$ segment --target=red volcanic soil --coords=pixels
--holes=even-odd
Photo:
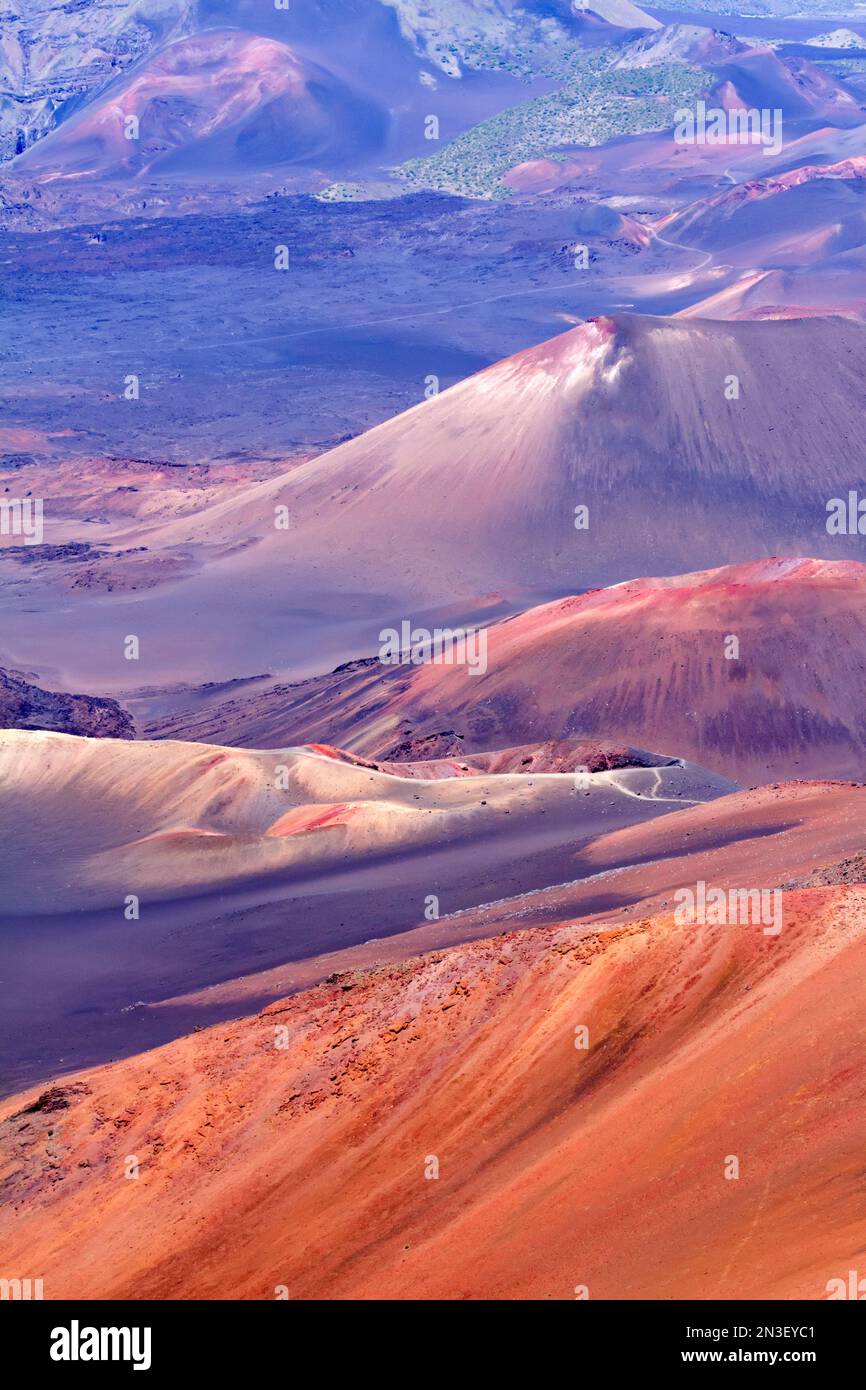
[[[295,808],[279,818],[265,832],[266,837],[278,837],[292,835],[346,824],[356,812],[357,808],[346,803],[312,807],[304,806]]]
[[[460,667],[420,666],[399,706],[410,715],[416,735],[434,718],[462,730],[475,746],[508,740],[600,734],[676,753],[742,782],[797,776],[840,776],[866,780],[866,736],[858,713],[866,695],[866,567],[852,562],[772,560],[674,578],[641,580],[547,605],[496,624],[489,632],[487,673],[476,678]],[[732,637],[740,644],[736,658],[726,658],[726,644]]]
[[[866,778],[866,733],[859,711],[866,700],[866,566],[855,562],[775,559],[668,578],[640,579],[536,607],[488,627],[487,672],[477,675],[458,665],[382,666],[376,659],[355,662],[329,675],[155,720],[146,727],[148,737],[179,737],[258,745],[328,741],[383,762],[448,757],[549,740],[606,739],[681,756],[742,783],[794,777]],[[739,654],[729,660],[730,638],[739,642]]]
[[[771,938],[752,926],[678,926],[666,915],[600,934],[577,927],[511,934],[367,973],[345,974],[246,1019],[6,1101],[0,1110],[0,1166],[5,1198],[0,1230],[6,1268],[40,1272],[47,1298],[423,1298],[572,1299],[585,1289],[591,1298],[823,1299],[829,1282],[856,1265],[866,1237],[862,1181],[866,1047],[861,1022],[866,1001],[866,889],[830,887],[786,895],[783,932]]]

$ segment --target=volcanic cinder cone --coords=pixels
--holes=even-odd
[[[146,534],[150,548],[209,544],[201,570],[171,585],[103,602],[84,596],[59,615],[55,594],[32,591],[26,613],[13,603],[1,617],[11,665],[34,667],[48,642],[66,682],[80,687],[85,674],[108,693],[130,679],[115,655],[126,632],[137,633],[147,650],[150,679],[209,679],[265,670],[307,675],[375,649],[385,624],[447,612],[452,623],[494,592],[513,607],[643,575],[684,574],[713,561],[729,564],[778,554],[860,559],[862,536],[827,534],[827,501],[857,487],[860,466],[852,451],[866,407],[866,325],[839,317],[757,323],[625,317],[595,321],[504,361],[317,459],[200,514]],[[288,529],[274,529],[278,504],[291,520]],[[203,611],[218,615],[218,622],[201,623]]]

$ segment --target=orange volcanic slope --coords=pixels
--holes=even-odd
[[[294,1298],[571,1298],[584,1286],[592,1298],[826,1298],[827,1283],[855,1266],[866,1236],[862,1191],[866,981],[866,888],[809,889],[785,896],[782,934],[771,938],[752,926],[677,927],[665,916],[597,935],[572,927],[509,935],[367,974],[345,975],[258,1015],[4,1103],[0,1115],[0,1168],[7,1196],[0,1231],[6,1268],[43,1276],[46,1298],[274,1298],[281,1289]],[[588,1049],[574,1045],[580,1027],[588,1028]]]

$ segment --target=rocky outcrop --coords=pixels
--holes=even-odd
[[[0,68],[0,161],[9,160],[44,136],[80,104],[104,88],[136,60],[166,40],[191,31],[196,6],[188,0],[158,0],[145,4],[140,0],[74,0],[59,7],[48,0],[17,0],[12,16],[4,16]]]
[[[0,728],[53,731],[89,737],[131,739],[136,737],[132,718],[118,702],[109,698],[47,691],[27,681],[18,673],[0,669]]]

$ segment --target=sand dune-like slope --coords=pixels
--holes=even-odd
[[[681,318],[700,317],[774,320],[826,315],[832,313],[858,319],[866,319],[866,250],[859,249],[812,268],[746,272],[726,287],[680,313]]]
[[[378,763],[327,745],[312,745],[314,751],[397,776],[435,780],[445,777],[477,776],[486,773],[516,773],[528,776],[534,773],[597,772],[631,767],[654,768],[674,765],[680,761],[604,740],[555,740],[480,753],[462,755],[459,738],[447,735],[434,735],[430,740],[421,738],[412,750],[421,755],[410,761],[387,761]],[[448,757],[443,742],[452,744],[452,754]]]
[[[570,927],[501,937],[368,974],[345,975],[248,1019],[3,1103],[0,1162],[6,1197],[0,1227],[8,1267],[41,1272],[47,1298],[553,1298],[748,1298],[825,1298],[828,1282],[855,1266],[866,1235],[862,1185],[866,889],[811,889],[786,895],[782,934],[770,938],[751,925],[689,927],[658,916],[606,934]]]
[[[149,736],[197,738],[238,742],[331,742],[372,758],[422,758],[425,740],[467,753],[542,740],[602,736],[681,755],[738,781],[767,782],[779,777],[841,777],[866,780],[866,735],[860,713],[866,693],[866,566],[857,562],[778,558],[668,578],[641,579],[550,603],[493,624],[487,629],[487,671],[473,675],[466,664],[382,665],[376,658],[297,685],[285,685],[144,722]]]
[[[56,1072],[73,1070],[169,1040],[204,1022],[230,1017],[326,976],[334,953],[359,949],[390,960],[389,938],[464,909],[575,878],[575,848],[615,829],[656,818],[734,790],[734,783],[681,762],[597,742],[585,747],[587,774],[539,768],[573,765],[573,748],[506,750],[468,765],[412,764],[404,777],[320,747],[255,752],[176,743],[125,742],[0,730],[0,873],[5,887],[0,912],[0,1095]],[[249,980],[252,996],[237,982]]]
[[[677,243],[722,253],[726,263],[747,267],[762,267],[814,265],[861,245],[866,239],[866,156],[861,154],[830,165],[805,165],[788,172],[753,179],[700,200],[662,220],[657,226],[664,237]]]
[[[573,774],[494,773],[426,780],[402,778],[307,747],[259,752],[174,743],[124,743],[41,732],[0,730],[0,817],[3,861],[8,873],[2,915],[60,913],[76,909],[122,909],[128,893],[150,903],[253,886],[392,859],[424,849],[464,848],[479,840],[490,861],[511,857],[520,838],[541,831],[552,843],[568,846],[579,833],[596,834],[602,823],[623,824],[730,790],[731,782],[675,761],[659,767],[621,767],[592,773],[578,801]]]
[[[188,885],[200,868],[191,837],[180,837],[143,864],[122,847],[98,855],[65,852],[81,894],[75,911],[62,910],[67,884],[51,861],[59,822],[69,836],[69,803],[41,815],[48,836],[37,853],[18,854],[12,802],[3,823],[12,861],[3,882],[46,886],[25,915],[15,915],[12,895],[0,923],[0,971],[5,993],[0,1018],[0,1094],[168,1041],[201,1026],[240,1015],[319,982],[335,971],[395,961],[512,929],[582,919],[621,923],[670,907],[676,889],[699,878],[727,887],[799,882],[821,867],[854,860],[865,850],[864,786],[841,783],[794,783],[719,796],[719,787],[689,771],[655,766],[598,773],[566,793],[572,777],[536,775],[463,777],[478,788],[471,814],[459,823],[446,816],[440,837],[418,846],[396,836],[388,848],[318,857],[315,842],[341,833],[328,822],[333,806],[307,805],[296,857],[270,875],[262,871],[258,836],[245,836],[249,862],[234,880],[218,858],[213,882],[190,896]],[[430,804],[423,783],[407,781],[403,788],[422,794],[414,807],[422,822]],[[126,893],[141,891],[139,919],[128,921],[122,910]],[[16,819],[31,829],[38,818],[24,796]],[[114,876],[93,892],[94,863],[103,872],[114,861]],[[115,802],[113,833],[122,836],[125,811]],[[80,805],[85,818],[93,799],[93,785]]]

